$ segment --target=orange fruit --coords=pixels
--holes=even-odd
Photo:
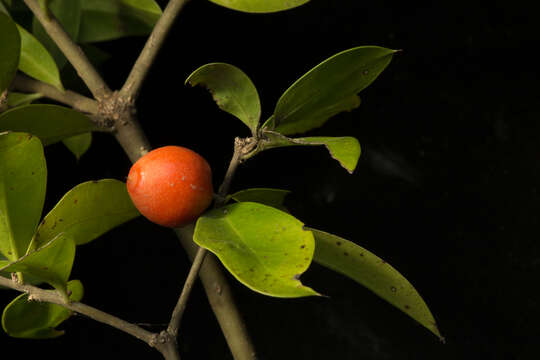
[[[213,192],[211,168],[204,158],[192,150],[178,146],[165,146],[149,152],[134,163],[129,172],[127,180],[127,190],[135,206],[143,216],[153,222],[166,227],[181,227],[194,221],[206,210],[212,201]]]

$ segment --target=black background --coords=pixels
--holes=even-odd
[[[364,150],[354,175],[350,175],[321,148],[278,148],[259,155],[239,168],[232,190],[250,187],[277,187],[293,191],[287,206],[305,224],[351,239],[387,260],[412,282],[431,308],[447,341],[445,345],[419,325],[354,282],[314,264],[301,279],[330,298],[277,299],[255,294],[231,278],[231,285],[261,359],[524,359],[537,358],[535,341],[538,331],[539,207],[538,200],[540,132],[536,103],[538,75],[533,42],[538,36],[531,2],[453,2],[332,1],[316,0],[292,11],[265,15],[241,14],[201,0],[188,3],[151,71],[138,103],[140,121],[154,147],[175,144],[192,148],[207,158],[213,167],[215,187],[219,186],[231,155],[234,136],[248,136],[246,127],[227,113],[220,112],[204,90],[187,88],[182,84],[191,71],[208,62],[221,61],[237,65],[252,78],[261,95],[264,118],[268,117],[281,93],[298,77],[334,53],[360,45],[377,45],[403,50],[371,86],[360,94],[364,103],[355,111],[338,116],[310,135],[356,136]],[[79,248],[72,278],[82,279],[86,289],[85,302],[135,323],[166,324],[190,265],[172,232],[140,218],[118,228],[90,244]],[[160,354],[121,332],[76,315],[63,325],[67,335],[57,339],[42,341],[11,339],[1,334],[2,348],[15,351],[21,356],[66,359],[124,358],[159,359]],[[70,188],[83,181],[108,177],[124,180],[131,164],[111,136],[96,133],[91,150],[78,162],[59,144],[47,148],[49,178],[46,211]],[[201,288],[197,286],[189,303],[179,339],[183,359],[232,359]],[[120,87],[145,40],[140,38],[100,44],[113,55],[100,69],[112,88]],[[7,304],[14,294],[1,292],[2,302]]]

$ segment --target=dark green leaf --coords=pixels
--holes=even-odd
[[[24,275],[27,274],[49,284],[55,288],[67,299],[67,283],[72,267],[75,255],[75,242],[65,234],[61,233],[51,240],[37,248],[31,243],[27,254],[6,266],[0,269],[0,271],[16,272],[20,272]]]
[[[48,9],[62,25],[64,29],[74,41],[77,41],[79,31],[81,12],[81,0],[50,0],[48,3]],[[66,64],[67,60],[55,43],[48,35],[37,19],[34,16],[32,26],[32,30],[35,37],[42,43],[52,56],[60,69]]]
[[[64,139],[63,142],[66,146],[75,156],[79,160],[82,155],[89,149],[92,141],[92,133],[85,133],[83,134],[74,136]]]
[[[318,230],[310,229],[314,235],[316,244],[315,249],[314,261],[337,272],[349,277],[364,286],[408,315],[428,329],[442,340],[443,339],[438,329],[434,318],[425,302],[410,282],[391,266],[383,260],[365,249],[343,238]]]
[[[36,93],[29,94],[13,92],[10,91],[8,94],[8,98],[7,103],[9,107],[17,107],[22,105],[26,105],[31,103],[34,101],[43,97],[43,95]]]
[[[269,206],[274,207],[283,211],[287,211],[283,205],[286,197],[291,191],[286,190],[266,188],[252,188],[237,192],[229,196],[233,199],[238,202],[255,202],[263,204]]]
[[[16,73],[18,67],[20,54],[21,42],[16,24],[4,13],[0,12],[0,42],[2,50],[2,54],[0,57],[0,96],[9,86]]]
[[[152,31],[153,27],[161,15],[161,9],[154,0],[82,0],[82,12],[79,35],[79,41],[83,43],[114,40],[119,38],[128,36],[147,35]]]
[[[93,240],[111,229],[140,215],[129,197],[125,183],[111,179],[86,182],[78,185],[69,191],[64,196],[47,215],[39,226],[37,233],[31,246],[36,248],[62,234],[74,240],[77,245],[84,244]]]
[[[268,128],[284,134],[301,133],[322,125],[328,118],[340,112],[353,109],[361,104],[357,94],[372,83],[391,61],[393,54],[397,51],[375,46],[362,46],[343,51],[329,58],[315,67],[295,82],[280,98],[275,108],[273,121],[276,128]]]
[[[339,162],[342,167],[352,173],[356,167],[359,158],[361,153],[361,149],[358,140],[352,137],[316,137],[294,138],[289,138],[284,136],[279,133],[271,131],[266,131],[263,133],[265,138],[260,146],[260,150],[264,150],[278,147],[297,146],[325,146],[332,157]]]
[[[202,66],[196,70],[187,78],[186,82],[192,86],[201,85],[208,89],[211,93],[214,100],[221,109],[233,115],[239,119],[250,128],[253,135],[257,134],[256,133],[261,113],[261,106],[259,96],[256,88],[248,76],[243,71],[232,65],[224,63],[211,63]]]
[[[47,173],[46,164],[42,145],[39,139],[28,134],[22,133],[0,133],[0,252],[8,259],[13,261],[25,254],[38,225],[43,207],[45,196]]]
[[[73,314],[70,310],[58,305],[49,303],[33,301],[28,301],[28,294],[22,294],[5,307],[2,317],[2,325],[5,332],[12,337],[21,338],[44,339],[57,337],[63,334],[65,331],[56,330],[56,327],[69,318]],[[73,280],[68,283],[68,290],[70,294],[69,300],[76,302],[81,300],[84,292],[82,284],[79,280]]]
[[[281,11],[291,9],[300,6],[310,1],[308,0],[286,0],[288,1],[280,0],[209,0],[212,2],[217,4],[234,10],[251,13],[268,13]]]
[[[45,146],[62,140],[69,137],[92,131],[101,130],[88,117],[79,112],[63,106],[44,104],[37,104],[23,106],[12,109],[0,114],[0,131],[10,130],[13,131],[22,131],[30,133],[39,137]]]
[[[309,266],[313,257],[314,245],[313,236],[310,231],[304,230],[303,225],[300,221],[288,214],[271,207],[251,202],[241,202],[210,211],[197,220],[194,236],[194,240],[198,245],[215,253],[227,269],[242,283],[253,290],[266,295],[285,298],[318,295],[313,289],[305,286],[299,281],[299,277]]]
[[[21,40],[21,53],[19,63],[19,70],[36,79],[45,82],[54,86],[63,92],[64,90],[61,82],[58,68],[53,58],[42,44],[32,35],[21,26],[17,25]]]

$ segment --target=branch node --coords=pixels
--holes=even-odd
[[[119,91],[113,91],[110,95],[106,95],[98,100],[98,111],[103,119],[102,124],[104,127],[111,128],[117,128],[119,124],[123,126],[129,125],[129,121],[133,118],[136,113],[136,107],[133,98],[130,96],[125,97],[121,95]]]

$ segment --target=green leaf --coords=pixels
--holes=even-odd
[[[315,248],[314,261],[330,269],[349,277],[367,288],[405,313],[428,329],[442,340],[443,339],[438,329],[434,318],[425,302],[409,281],[390,265],[372,253],[352,242],[331,234],[318,230],[310,229],[314,235],[316,244]]]
[[[13,261],[25,254],[39,222],[45,198],[47,172],[45,159],[42,145],[39,139],[28,134],[22,133],[5,133],[0,133],[0,252],[8,259]]]
[[[65,332],[56,329],[62,322],[66,320],[72,315],[71,311],[59,305],[44,302],[30,301],[27,294],[22,294],[5,307],[2,317],[2,325],[5,332],[12,337],[21,338],[44,339],[58,337]],[[82,299],[84,291],[82,284],[79,280],[73,280],[68,283],[69,300],[76,302]]]
[[[281,125],[275,130],[283,134],[290,134],[301,133],[320,127],[334,116],[342,112],[350,111],[360,106],[362,100],[357,96],[355,95],[336,102],[325,107],[318,108],[310,114],[302,115],[300,116],[305,116],[305,120],[288,122]],[[273,116],[264,123],[263,128],[271,129],[275,129],[275,116]]]
[[[67,284],[74,260],[75,254],[75,244],[72,239],[68,237],[68,234],[61,233],[49,241],[36,249],[31,243],[28,253],[19,259],[0,269],[0,271],[17,272],[24,274],[28,274],[49,284],[55,288],[67,299]]]
[[[113,40],[123,37],[130,36],[147,35],[152,31],[153,27],[161,15],[161,9],[154,0],[82,0],[82,13],[78,41],[84,43]]]
[[[88,132],[100,130],[101,129],[86,116],[79,112],[69,108],[57,105],[43,104],[36,104],[23,106],[12,109],[0,114],[0,131],[10,130],[27,132],[39,137],[45,146],[58,142],[66,138]]]
[[[290,0],[286,1],[280,0],[209,0],[214,3],[234,10],[251,13],[268,13],[281,11],[291,9],[300,6],[310,1],[308,0]]]
[[[224,63],[211,63],[202,66],[197,69],[187,78],[186,82],[192,86],[201,85],[208,89],[211,93],[214,100],[221,109],[233,115],[242,121],[245,125],[249,127],[253,135],[256,135],[258,125],[261,113],[261,106],[259,97],[256,87],[247,75],[240,69],[232,65]]]
[[[43,95],[38,93],[29,93],[31,94],[13,92],[9,91],[8,96],[7,103],[9,108],[17,107],[22,105],[26,105],[31,103],[34,101],[43,97]]]
[[[259,203],[279,209],[283,211],[287,211],[283,205],[286,197],[291,191],[286,190],[267,188],[252,188],[250,189],[242,190],[230,195],[230,198],[238,202],[254,202]]]
[[[92,141],[92,133],[83,133],[83,134],[70,137],[63,140],[64,145],[74,154],[78,161],[82,155],[89,149]]]
[[[77,41],[79,31],[81,14],[81,0],[51,0],[48,4],[48,11],[50,11],[60,23],[64,29],[74,41]],[[48,35],[35,16],[34,15],[32,26],[32,31],[35,37],[42,43],[52,56],[57,65],[60,69],[66,64],[67,60],[55,43]]]
[[[360,104],[357,94],[372,83],[391,61],[393,54],[397,51],[375,46],[362,46],[343,51],[327,59],[315,67],[295,82],[279,99],[274,112],[274,118],[275,128],[269,129],[285,134],[301,133],[320,126],[329,118],[343,111],[351,110]]]
[[[21,53],[19,63],[19,70],[36,79],[47,83],[54,86],[64,92],[63,86],[61,82],[58,68],[53,58],[44,46],[32,35],[21,26],[17,25],[21,40]]]
[[[241,202],[213,210],[200,217],[196,224],[194,235],[194,241],[200,246],[207,249],[216,254],[226,268],[242,283],[254,291],[267,295],[286,298],[319,295],[312,289],[305,286],[299,281],[299,277],[309,266],[313,257],[314,245],[313,236],[310,231],[304,230],[303,223],[290,215],[271,207],[251,202]]]
[[[40,225],[31,247],[36,248],[62,234],[73,239],[77,245],[88,243],[111,229],[140,215],[129,197],[125,183],[111,178],[98,181],[90,181],[78,185],[65,194],[52,210],[48,213]]]
[[[0,12],[0,43],[2,47],[2,55],[0,58],[0,95],[9,87],[16,73],[18,67],[20,54],[21,42],[16,24],[4,13]]]
[[[316,137],[294,138],[289,138],[284,136],[279,133],[271,131],[264,131],[263,134],[265,139],[260,146],[260,150],[265,150],[278,147],[297,146],[325,146],[332,157],[339,162],[341,166],[351,173],[354,171],[361,153],[361,148],[358,140],[352,137]]]

